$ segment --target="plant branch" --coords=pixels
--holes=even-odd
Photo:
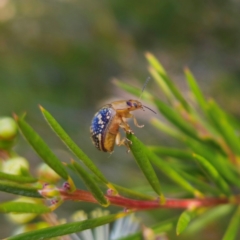
[[[200,207],[206,207],[215,206],[223,204],[240,204],[240,196],[236,196],[233,198],[225,198],[221,197],[215,198],[214,197],[210,198],[202,198],[182,199],[166,198],[166,202],[162,204],[159,199],[153,200],[137,200],[124,197],[119,195],[111,196],[107,195],[105,196],[109,201],[111,205],[123,207],[128,209],[141,210],[146,210],[162,208],[181,209],[190,209]],[[60,190],[60,194],[63,200],[78,201],[97,203],[97,201],[90,192],[83,190],[78,189],[74,193],[70,193]]]

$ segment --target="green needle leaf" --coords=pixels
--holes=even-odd
[[[163,199],[164,198],[161,192],[161,189],[159,181],[153,168],[147,156],[146,152],[147,150],[143,143],[136,138],[137,137],[132,134],[128,134],[127,136],[128,138],[132,143],[131,145],[130,143],[130,148],[138,165],[142,171],[149,183],[157,194]]]
[[[134,199],[145,200],[155,200],[156,198],[156,197],[137,191],[133,189],[131,189],[124,187],[121,186],[113,183],[110,183],[117,191],[118,192],[123,196]],[[98,181],[98,183],[98,184],[103,185],[101,182],[99,182],[97,177],[94,175],[95,176],[91,176],[94,178],[95,182]]]
[[[148,69],[153,78],[159,86],[163,93],[164,93],[171,104],[174,104],[175,98],[168,86],[167,86],[165,82],[159,74],[153,67],[149,67],[149,69]]]
[[[193,156],[204,170],[205,170],[206,174],[219,188],[226,196],[230,197],[232,194],[228,185],[219,173],[215,168],[208,160],[201,156],[196,154],[193,154]]]
[[[52,211],[45,205],[41,204],[37,204],[25,202],[7,202],[0,204],[0,212],[7,213],[32,213],[41,214],[46,213]]]
[[[226,204],[228,205],[223,205],[217,206],[213,208],[207,209],[199,209],[199,211],[195,210],[197,211],[198,215],[190,225],[189,225],[187,230],[188,234],[193,234],[193,236],[202,232],[204,228],[212,223],[218,223],[219,220],[223,219],[227,219],[228,216],[227,216],[232,210],[234,206],[230,204]]]
[[[197,140],[199,140],[199,137],[198,137],[195,129],[180,116],[178,112],[177,112],[173,109],[163,102],[157,99],[154,100],[154,101],[156,105],[159,110],[167,119],[184,133],[189,136]]]
[[[189,151],[185,150],[178,149],[174,148],[158,146],[149,146],[148,149],[153,152],[160,155],[160,156],[164,156],[173,157],[181,159],[192,159],[192,155]]]
[[[231,220],[228,227],[226,232],[225,233],[223,238],[221,239],[226,240],[233,240],[237,239],[237,233],[239,232],[240,218],[240,207],[238,207],[237,211],[236,211]]]
[[[185,211],[181,214],[177,223],[177,226],[176,231],[177,235],[179,235],[186,229],[190,222],[195,216],[195,213],[193,211],[187,210]]]
[[[117,219],[123,217],[127,215],[127,213],[117,213],[119,214],[115,214],[101,217],[93,219],[81,221],[80,222],[68,223],[59,225],[34,231],[29,232],[6,238],[6,240],[37,240],[41,239],[42,240],[51,238],[70,234],[93,228],[112,222]]]
[[[25,122],[23,118],[18,118],[20,117],[15,116],[15,120],[16,120],[19,127],[19,128],[26,139],[34,149],[36,152],[45,162],[47,164],[60,176],[64,179],[69,181],[69,177],[68,174],[60,160],[57,157],[51,150],[48,146],[38,134]]]
[[[38,198],[42,198],[42,197],[38,192],[39,188],[28,186],[26,186],[22,184],[11,183],[2,181],[0,181],[0,191],[7,192],[13,194],[25,196],[30,197]]]
[[[169,135],[174,138],[178,139],[180,141],[184,139],[185,137],[185,135],[184,135],[179,131],[164,123],[158,119],[156,118],[152,118],[150,121],[151,123],[154,127],[168,135]]]
[[[221,191],[217,188],[209,184],[204,182],[201,178],[201,177],[199,178],[190,173],[190,174],[187,173],[178,169],[175,166],[175,171],[179,173],[184,179],[190,182],[200,190],[201,192],[208,193],[215,196],[219,196],[221,195]]]
[[[190,70],[186,68],[185,71],[185,75],[188,82],[189,86],[192,91],[192,92],[195,96],[195,97],[198,102],[198,103],[204,112],[205,112],[207,105],[207,103],[197,83],[193,75]]]
[[[195,188],[179,174],[172,168],[170,164],[167,163],[167,162],[160,158],[155,154],[151,151],[147,149],[147,153],[148,157],[153,164],[164,174],[186,190],[194,195],[199,197],[204,195],[201,192]]]
[[[166,71],[165,70],[161,64],[155,56],[149,52],[147,52],[146,51],[145,56],[147,59],[150,65],[160,73],[164,75],[166,75]]]
[[[239,186],[240,186],[240,182],[237,180],[239,179],[238,174],[232,171],[233,167],[235,169],[228,159],[220,154],[215,150],[204,144],[204,145],[200,142],[194,141],[191,139],[185,139],[185,143],[193,150],[191,151],[199,155],[200,155],[210,161],[211,161],[211,163],[216,169],[220,174],[222,176],[226,179],[232,184]]]
[[[236,154],[240,155],[240,142],[239,138],[236,133],[236,131],[233,127],[234,124],[232,124],[220,107],[212,100],[211,100],[208,105],[207,112],[210,119],[214,125],[215,127],[231,148]]]
[[[167,75],[164,69],[157,59],[150,53],[148,53],[145,55],[149,63],[153,68],[157,70],[160,76],[164,81],[175,97],[189,113],[190,110],[190,107],[186,100],[184,99],[182,95],[178,89],[172,81]]]
[[[146,194],[141,193],[134,190],[132,190],[128,188],[123,187],[115,184],[113,184],[113,185],[119,193],[121,193],[123,196],[135,199],[144,200],[153,200],[157,198]]]
[[[86,166],[102,181],[106,184],[108,184],[108,182],[106,178],[104,176],[93,163],[89,158],[76,144],[69,136],[64,130],[53,117],[49,112],[42,107],[40,107],[40,111],[41,110],[43,115],[48,123],[54,131],[63,142]]]
[[[7,180],[20,183],[33,183],[38,181],[38,179],[28,176],[25,176],[10,174],[2,172],[0,172],[0,179],[5,180]]]
[[[84,170],[79,164],[73,161],[72,163],[74,167],[77,171],[87,187],[91,192],[95,198],[102,206],[107,207],[109,204],[108,200],[105,197],[103,193],[94,180],[91,175]]]

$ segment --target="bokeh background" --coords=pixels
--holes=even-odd
[[[177,0],[153,0],[149,1],[135,0],[90,0],[86,1],[80,0],[0,0],[0,116],[11,116],[13,112],[20,114],[27,112],[27,120],[49,144],[62,161],[67,161],[71,157],[64,147],[51,131],[43,119],[38,108],[39,103],[50,111],[69,134],[78,144],[96,163],[110,181],[129,187],[144,186],[145,181],[130,155],[126,154],[123,148],[116,149],[114,154],[110,155],[100,152],[94,148],[89,137],[89,126],[92,118],[99,107],[114,100],[129,98],[127,94],[117,88],[112,82],[113,77],[141,88],[148,75],[144,52],[149,51],[156,55],[178,86],[187,93],[186,86],[182,69],[188,66],[197,78],[201,87],[206,95],[215,98],[219,104],[236,117],[240,118],[239,102],[240,98],[239,68],[240,58],[240,33],[239,14],[240,2],[236,0],[225,1],[219,0],[205,1]],[[146,124],[144,129],[136,129],[137,135],[144,138],[145,142],[151,144],[176,145],[175,141],[155,132],[148,122],[151,113],[136,113],[140,123]],[[34,175],[34,167],[41,161],[25,142],[19,137],[19,143],[14,150],[31,161]],[[78,207],[88,211],[96,206],[72,204],[64,206],[59,214],[65,215]],[[169,213],[158,212],[141,215],[148,224],[156,222],[159,217]],[[8,236],[14,227],[10,222],[2,218],[0,226],[5,226],[3,236]],[[154,82],[150,82],[147,87],[148,92],[154,91]],[[217,240],[219,234],[214,230]],[[210,239],[216,239],[212,234]],[[4,201],[6,196],[1,197]]]

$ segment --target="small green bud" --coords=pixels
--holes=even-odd
[[[96,218],[109,215],[111,213],[107,210],[104,210],[100,208],[97,208],[93,210],[90,215],[91,215],[92,218]]]
[[[27,160],[25,158],[21,157],[15,157],[10,159],[9,159],[3,162],[2,167],[2,171],[6,173],[20,175],[22,172],[21,168],[22,169],[27,170],[28,172],[29,168],[29,164]]]
[[[51,211],[53,211],[63,203],[63,199],[62,198],[59,190],[56,186],[49,184],[44,184],[42,190],[38,190],[38,191],[42,196],[48,200],[50,200],[50,207],[49,207]]]
[[[87,214],[82,210],[80,210],[76,212],[71,216],[71,219],[74,221],[81,221],[89,219],[88,218]]]
[[[0,149],[5,149],[7,150],[11,148],[14,144],[16,135],[17,135],[17,125],[15,121],[12,118],[8,117],[2,117],[4,118],[0,118]]]
[[[2,117],[4,118],[0,118],[0,139],[3,140],[11,140],[16,136],[17,132],[17,125],[13,118],[7,117]]]
[[[43,187],[43,189],[37,191],[45,198],[50,199],[55,198],[53,199],[57,198],[60,198],[60,194],[59,189],[55,186],[51,184],[45,184]]]
[[[61,177],[51,168],[47,165],[48,164],[43,163],[38,167],[38,175],[40,180],[46,182],[51,183],[55,183],[61,179]]]

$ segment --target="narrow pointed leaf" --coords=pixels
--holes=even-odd
[[[47,164],[60,176],[67,181],[69,177],[68,174],[60,160],[57,157],[39,135],[25,122],[23,118],[20,118],[16,117],[17,125],[18,123],[19,128],[26,139],[34,149],[37,153],[45,162]]]
[[[159,74],[171,91],[172,93],[176,98],[182,105],[185,109],[185,110],[189,111],[190,109],[190,107],[186,100],[185,100],[180,92],[172,81],[167,75],[164,69],[157,59],[152,55],[152,54],[148,53],[146,55],[147,60],[148,60],[150,65],[157,70]]]
[[[176,98],[182,105],[186,111],[190,112],[190,107],[188,103],[184,98],[180,92],[169,77],[166,75],[160,74],[161,76],[164,80],[168,86],[169,87]]]
[[[162,221],[154,225],[152,228],[156,234],[160,233],[164,233],[169,231],[173,229],[175,226],[177,222],[177,218],[175,217],[169,219],[168,220]]]
[[[72,162],[72,163],[74,167],[77,171],[79,174],[81,178],[84,182],[86,186],[93,195],[98,202],[103,206],[107,207],[109,204],[108,200],[105,197],[103,193],[99,187],[98,186],[96,182],[89,173],[88,173],[80,166],[81,165],[75,162]]]
[[[22,185],[24,184],[19,184],[7,182],[0,181],[0,191],[1,191],[13,194],[25,196],[30,197],[38,198],[42,198],[42,197],[38,192],[39,188],[28,186]]]
[[[163,102],[157,99],[155,99],[155,103],[160,112],[173,124],[178,128],[184,133],[189,136],[197,140],[199,140],[199,137],[198,137],[195,129],[180,116],[178,112],[177,112],[173,109]]]
[[[166,75],[166,71],[165,70],[161,64],[155,56],[149,52],[147,52],[146,51],[145,56],[151,66],[155,69],[160,73]]]
[[[40,204],[35,204],[27,202],[16,202],[12,201],[14,202],[9,202],[1,203],[0,206],[0,212],[5,213],[32,213],[41,214],[46,213],[52,211],[47,206],[39,203]]]
[[[38,181],[39,180],[30,176],[25,176],[10,174],[2,172],[0,172],[0,178],[1,180],[5,180],[21,183],[33,183]]]
[[[128,189],[130,188],[125,188],[121,186],[114,184],[113,185],[119,193],[121,193],[123,196],[135,199],[144,200],[152,200],[156,199],[155,197],[145,194],[138,192],[134,190]]]
[[[51,227],[33,231],[17,235],[7,238],[5,239],[8,240],[37,240],[42,239],[40,240],[49,239],[55,237],[62,236],[82,231],[88,229],[94,228],[108,223],[112,222],[117,219],[125,216],[128,213],[117,213],[119,214],[114,214],[97,218],[78,222],[69,223],[63,224],[56,226]]]
[[[161,190],[160,184],[155,172],[147,156],[146,152],[147,150],[143,143],[136,138],[133,134],[129,134],[127,135],[128,139],[133,143],[129,145],[131,146],[130,147],[131,151],[138,165],[142,171],[149,183],[152,187],[153,189],[158,195],[163,197]]]
[[[194,217],[195,215],[193,211],[187,210],[185,211],[181,214],[177,223],[177,226],[176,231],[177,235],[179,235],[186,229],[190,222]]]
[[[237,135],[236,136],[236,131],[233,127],[234,124],[231,124],[231,123],[224,112],[220,109],[216,103],[213,100],[209,102],[208,109],[208,115],[211,119],[213,123],[223,137],[227,143],[232,149],[236,154],[240,155],[240,141]]]
[[[231,219],[231,220],[228,226],[227,230],[224,235],[222,239],[223,240],[233,240],[237,239],[237,235],[239,231],[240,219],[240,207],[238,207],[237,211],[235,213]]]
[[[174,100],[175,100],[174,96],[169,88],[165,82],[159,74],[153,67],[149,67],[149,69],[148,69],[153,78],[159,86],[162,91],[166,96],[169,101],[169,102],[173,104]]]
[[[181,141],[182,140],[185,138],[185,134],[184,136],[182,133],[175,129],[162,122],[158,119],[156,118],[152,118],[150,121],[152,125],[158,129],[159,130]]]
[[[195,176],[191,173],[189,173],[189,174],[176,168],[174,168],[184,179],[191,183],[198,189],[206,194],[207,193],[209,193],[211,195],[218,196],[222,195],[221,191],[217,188],[213,186],[208,183],[205,182],[200,178],[196,176]]]
[[[157,198],[155,197],[154,197],[150,195],[148,195],[144,193],[137,191],[133,189],[131,189],[124,187],[121,186],[113,183],[110,183],[117,191],[118,192],[123,196],[128,197],[133,199],[146,200],[153,200]],[[92,176],[96,182],[97,181],[98,181],[98,178],[96,176]],[[97,184],[104,185],[101,182],[97,182],[99,183]]]
[[[231,170],[232,165],[231,164],[228,159],[220,154],[215,150],[215,151],[208,146],[202,144],[202,143],[195,141],[186,138],[184,141],[192,150],[192,152],[197,153],[195,154],[200,155],[205,158],[209,160],[209,161],[224,178],[234,185],[240,186],[239,178],[237,174]]]
[[[173,157],[181,159],[191,159],[193,158],[191,153],[189,151],[180,149],[167,147],[157,146],[149,146],[148,149],[153,152],[160,155],[160,156],[164,156]]]
[[[170,164],[169,164],[165,161],[149,150],[147,150],[147,153],[148,157],[153,164],[165,175],[171,179],[177,184],[184,188],[187,191],[198,197],[203,195],[199,190],[195,188],[179,174],[172,168]]]
[[[198,103],[204,112],[206,110],[207,104],[207,103],[198,85],[196,80],[195,79],[193,75],[189,69],[185,69],[185,75],[188,82],[188,84]]]
[[[192,147],[192,145],[196,145],[204,147],[203,145],[213,148],[214,151],[218,150],[219,151],[224,154],[226,153],[221,149],[219,145],[216,145],[216,143],[217,142],[206,139],[200,139],[194,134],[193,136],[191,133],[187,135],[183,134],[178,130],[171,127],[165,123],[156,118],[152,118],[150,122],[151,122],[153,126],[157,128],[159,130],[175,138],[180,141],[184,141],[187,144],[191,146],[189,147],[194,149],[198,148]],[[193,139],[197,140],[195,141],[193,141]],[[181,127],[178,128],[181,130]],[[182,118],[181,121],[182,123]]]
[[[204,170],[209,177],[223,193],[224,194],[227,196],[231,196],[232,194],[228,185],[219,173],[210,162],[203,157],[199,155],[195,154],[193,154],[194,157],[200,165]]]
[[[192,234],[196,235],[198,232],[201,233],[205,227],[214,222],[215,223],[217,223],[218,220],[224,219],[228,217],[227,215],[231,212],[234,207],[234,205],[228,204],[229,205],[224,205],[213,207],[215,208],[208,209],[204,212],[203,213],[203,209],[199,209],[198,217],[196,217],[186,230],[189,233],[187,234]]]
[[[48,123],[54,131],[68,148],[91,170],[100,180],[107,184],[108,182],[106,178],[104,176],[91,160],[77,145],[69,136],[64,130],[53,117],[48,111],[41,107],[40,108],[41,110],[43,115]]]

